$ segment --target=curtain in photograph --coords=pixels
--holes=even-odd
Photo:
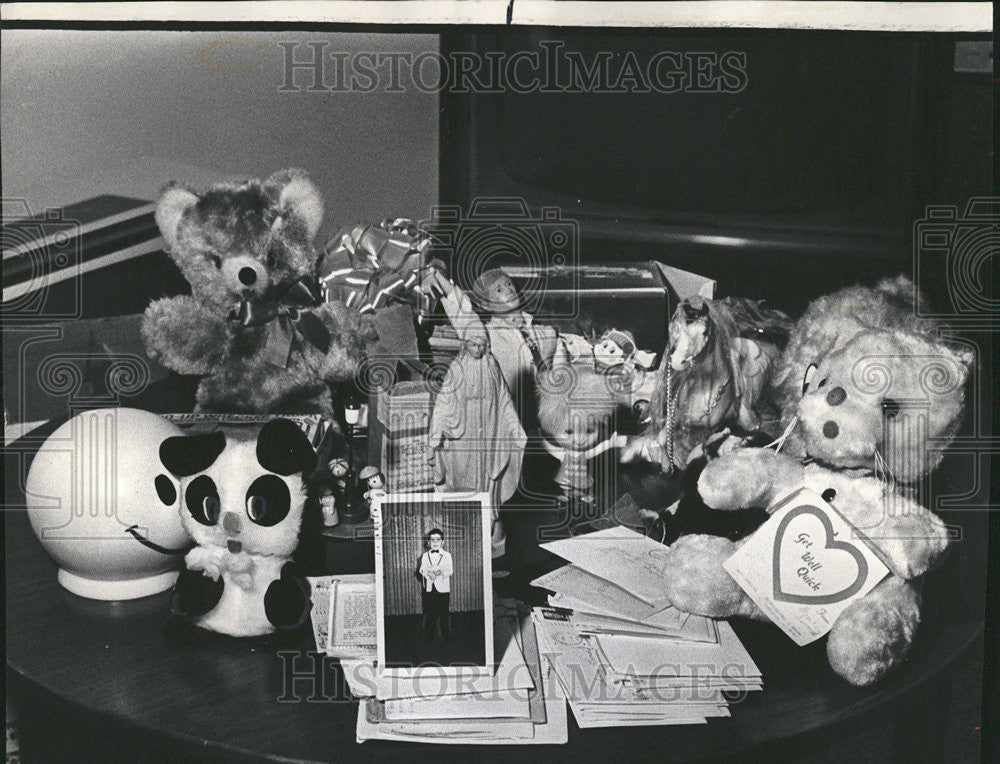
[[[482,524],[480,503],[476,501],[445,501],[430,494],[427,500],[407,504],[383,503],[382,553],[383,557],[385,612],[386,616],[418,614],[422,612],[421,594],[422,580],[418,573],[420,557],[427,548],[425,541],[427,533],[436,527],[444,532],[443,548],[452,554],[454,572],[451,581],[450,611],[455,612],[482,610],[484,585]]]

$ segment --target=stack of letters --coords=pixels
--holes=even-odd
[[[388,740],[435,743],[520,744],[565,743],[567,739],[567,716],[565,700],[537,641],[534,620],[512,607],[495,607],[494,642],[497,657],[495,670],[443,673],[437,666],[417,667],[406,672],[383,672],[377,667],[375,578],[371,575],[312,578],[313,624],[317,649],[339,659],[352,694],[360,699],[357,726],[357,741]]]
[[[551,663],[580,727],[706,723],[707,718],[729,716],[728,699],[761,688],[761,674],[729,624],[679,612],[662,599],[666,547],[622,526],[541,545],[571,563],[537,579],[532,584],[550,590],[549,608],[535,608],[533,615],[541,648]]]

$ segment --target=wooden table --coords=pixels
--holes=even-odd
[[[763,673],[765,690],[732,705],[732,717],[697,726],[579,730],[571,719],[569,745],[508,748],[420,747],[408,743],[355,743],[356,700],[351,700],[337,662],[317,655],[308,636],[283,645],[261,640],[241,641],[169,628],[167,594],[124,603],[93,602],[72,595],[56,583],[56,567],[34,538],[23,512],[6,512],[6,560],[7,676],[20,705],[22,755],[25,761],[183,756],[185,760],[335,760],[433,756],[433,760],[514,757],[520,760],[681,759],[727,756],[752,750],[757,755],[800,755],[870,729],[894,725],[900,757],[918,751],[922,761],[942,745],[940,704],[957,660],[966,658],[982,639],[986,516],[978,513],[959,518],[966,534],[944,569],[927,580],[924,624],[907,665],[874,688],[854,688],[836,677],[826,663],[823,642],[800,649],[771,625],[741,622],[733,625]],[[530,576],[561,562],[531,543],[537,526],[555,519],[547,512],[519,512],[507,516],[509,553],[506,560],[520,591],[540,599],[543,593],[525,589]],[[13,448],[5,455],[7,506],[21,504],[16,477],[31,457]],[[371,550],[342,546],[340,555],[351,568]]]

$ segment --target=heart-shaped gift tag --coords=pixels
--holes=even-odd
[[[724,568],[766,614],[800,645],[808,644],[828,632],[837,618],[852,602],[865,595],[888,574],[888,569],[847,520],[827,501],[814,491],[802,488],[785,497],[770,509],[771,517],[724,564]]]
[[[781,520],[775,533],[773,548],[773,596],[776,601],[816,605],[836,603],[850,598],[862,588],[868,578],[868,565],[864,556],[855,544],[836,540],[832,522],[827,515],[815,506],[800,505],[788,512]]]

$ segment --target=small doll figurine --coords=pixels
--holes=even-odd
[[[325,488],[321,491],[320,498],[320,502],[324,527],[333,527],[339,524],[339,516],[336,501],[331,488]]]
[[[578,374],[565,370],[565,376],[560,374],[561,367],[555,367],[552,372],[540,377],[538,414],[545,448],[562,463],[555,480],[565,498],[593,503],[592,490],[594,483],[588,468],[588,460],[614,446],[619,439],[608,431],[617,405],[604,377],[595,373]],[[568,380],[568,384],[562,384],[563,379]]]
[[[376,467],[368,465],[359,473],[362,488],[368,488],[362,493],[370,513],[373,501],[380,498],[386,494],[385,483],[385,478],[382,472]]]
[[[559,344],[558,333],[553,327],[534,323],[532,315],[525,310],[516,288],[510,277],[499,268],[482,272],[476,279],[471,294],[472,303],[486,315],[485,328],[489,340],[490,352],[496,360],[522,423],[526,429],[533,429],[537,413],[533,412],[538,373],[550,367]]]
[[[366,506],[359,495],[355,477],[349,466],[348,461],[340,456],[329,461],[328,468],[332,477],[332,491],[339,521],[353,524],[363,522],[367,516]]]
[[[637,349],[634,339],[630,332],[612,329],[604,333],[598,340],[593,349],[595,368],[599,371],[606,370],[629,364],[636,358]]]
[[[594,369],[608,378],[612,390],[617,393],[621,401],[633,406],[641,402],[647,403],[654,394],[656,383],[656,375],[649,371],[655,358],[654,354],[639,349],[631,332],[624,330],[610,329],[599,338],[593,349]]]

